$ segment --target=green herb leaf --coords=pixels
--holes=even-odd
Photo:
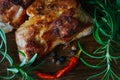
[[[21,67],[25,65],[26,64],[27,64],[26,58],[25,57],[19,66]]]
[[[94,56],[90,54],[83,50],[83,49],[79,42],[78,41],[78,46],[81,51],[86,55],[92,58],[99,59],[104,58],[104,56],[99,56],[101,57],[97,56]]]
[[[119,8],[120,6],[120,0],[116,0],[116,3]]]
[[[106,66],[107,65],[94,65],[87,63],[84,59],[80,58],[81,61],[86,65],[92,68],[98,68],[96,69],[101,68],[102,68]]]
[[[32,63],[33,65],[33,63],[37,57],[37,54],[36,54],[28,61],[29,67]]]
[[[7,53],[7,48],[6,37],[4,32],[1,28],[0,31],[0,36],[1,40],[1,44],[0,48],[1,46],[0,51],[1,49],[2,51],[2,47],[6,47],[3,49],[4,51],[4,55],[3,53],[0,53],[1,54],[3,55],[3,57],[0,61],[0,63],[4,60]]]
[[[19,49],[18,53],[26,58],[26,56],[24,52],[20,50]]]
[[[9,80],[10,80],[14,78],[15,76],[16,75],[8,76],[1,76],[0,74],[0,78],[6,80],[4,79]]]
[[[14,73],[18,73],[19,72],[18,69],[14,68],[8,68],[7,70]]]

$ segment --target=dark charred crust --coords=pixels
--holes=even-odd
[[[70,23],[73,21],[73,17],[69,16],[66,16],[64,17],[67,22]]]
[[[52,3],[54,4],[51,4],[47,5],[47,8],[50,10],[56,10],[58,8],[56,4]]]
[[[11,0],[12,3],[18,5],[18,4],[22,4],[22,1],[20,0]]]
[[[13,4],[17,5],[21,5],[22,7],[26,8],[31,4],[33,4],[31,3],[35,1],[33,0],[10,0]]]
[[[63,24],[62,20],[59,19],[55,21],[55,25],[56,27],[60,26],[64,25]]]
[[[24,7],[25,8],[26,8],[34,2],[36,0],[22,0],[22,3],[20,5]]]
[[[40,11],[44,9],[44,5],[40,5],[42,6],[37,6],[36,9],[38,11]]]
[[[44,3],[39,4],[36,8],[36,10],[37,14],[42,15],[44,15],[44,11],[43,11],[45,7]]]
[[[45,55],[44,50],[45,49],[44,45],[43,45],[38,42],[34,40],[30,40],[28,41],[27,42],[26,49],[26,53],[28,53],[27,57],[28,56],[30,58],[35,54],[37,53],[40,58],[41,56]]]
[[[59,29],[58,28],[54,28],[52,34],[53,36],[57,37],[61,36],[59,34]]]
[[[38,51],[39,46],[35,44],[38,44],[33,40],[29,40],[28,42],[27,40],[26,51],[26,52],[31,54],[38,53],[39,53],[39,49]]]

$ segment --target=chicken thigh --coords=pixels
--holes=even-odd
[[[20,27],[16,32],[16,42],[19,50],[23,51],[25,54],[28,60],[36,53],[38,54],[38,58],[39,58],[48,54],[58,45],[62,44],[66,44],[72,41],[80,38],[89,34],[90,34],[92,26],[92,19],[84,12],[80,9],[80,4],[76,1],[78,0],[37,0],[27,8],[26,12],[29,16],[29,19],[23,23]],[[20,54],[20,59],[23,60],[23,56],[21,55]]]

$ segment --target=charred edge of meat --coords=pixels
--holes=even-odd
[[[36,0],[10,0],[13,4],[17,5],[21,5],[23,8],[26,8]]]

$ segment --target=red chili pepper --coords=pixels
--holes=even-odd
[[[77,64],[78,62],[78,58],[77,58],[80,54],[81,51],[79,51],[77,55],[77,57],[73,56],[71,57],[68,64],[63,68],[59,70],[54,74],[53,75],[49,74],[47,74],[39,72],[36,73],[39,78],[46,79],[54,79],[59,78],[65,74],[66,73],[73,69]]]
[[[55,79],[56,77],[56,75],[47,74],[39,72],[36,72],[36,75],[41,78],[46,79]]]
[[[73,69],[77,64],[78,62],[78,58],[74,56],[72,56],[69,61],[68,65],[61,69],[56,72],[56,78],[60,78],[62,76],[66,73]]]

